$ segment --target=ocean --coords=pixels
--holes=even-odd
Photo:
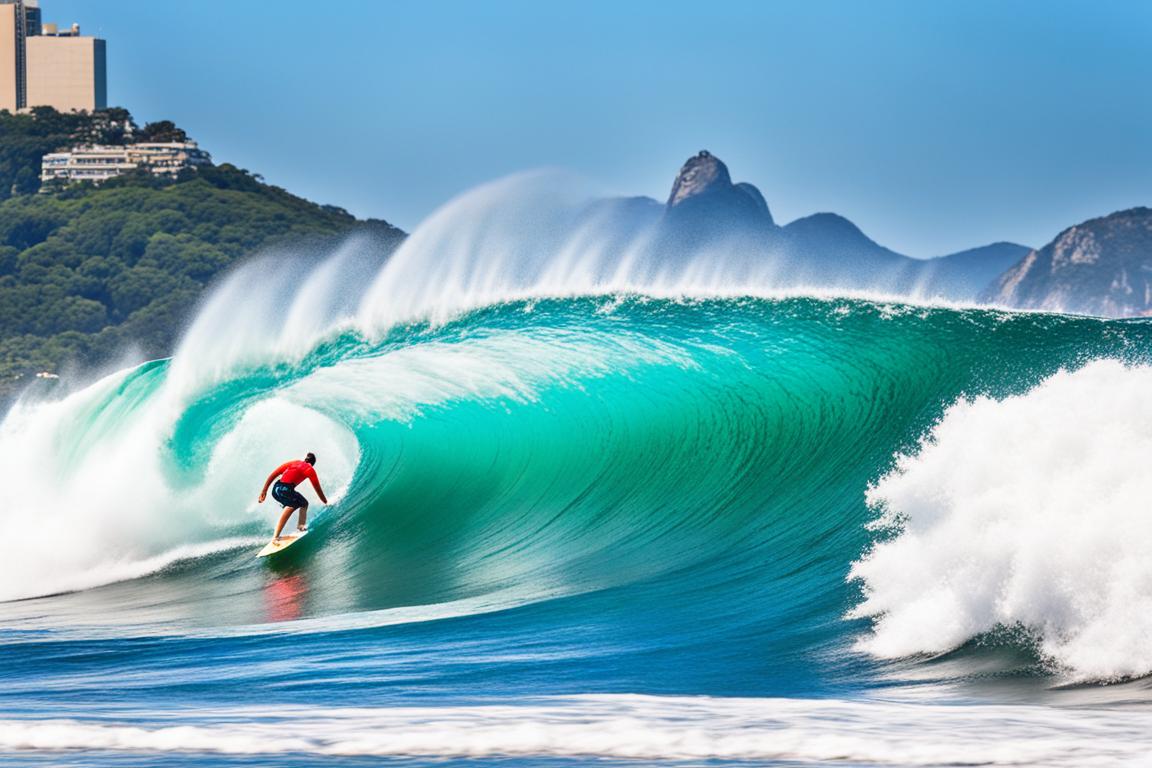
[[[621,271],[618,244],[594,260],[585,241],[553,225],[510,239],[490,212],[509,209],[507,191],[486,188],[433,217],[384,265],[365,266],[363,242],[310,261],[284,257],[270,278],[267,258],[231,275],[201,307],[172,358],[116,367],[85,386],[47,396],[29,393],[0,424],[0,465],[6,469],[0,544],[0,761],[7,765],[670,765],[1141,765],[1148,755],[1152,667],[1152,476],[1144,469],[1152,450],[1152,324],[946,305],[931,300],[771,290],[749,271],[630,263]],[[280,507],[255,501],[268,470],[312,450],[331,506],[312,505],[309,537],[276,558],[256,559]]]

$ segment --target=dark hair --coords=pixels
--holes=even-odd
[[[316,457],[314,453],[309,452],[305,455],[304,461],[312,465],[316,464]]]

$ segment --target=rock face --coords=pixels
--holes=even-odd
[[[759,253],[769,247],[776,228],[767,204],[758,189],[749,183],[733,184],[728,169],[724,163],[705,150],[690,158],[678,173],[665,206],[656,243],[657,248],[670,261],[694,259],[701,250],[722,249],[744,253]]]
[[[702,150],[683,165],[675,180],[666,205],[669,210],[685,211],[707,209],[715,213],[744,215],[769,226],[774,224],[767,203],[758,189],[750,183],[733,184],[727,166],[706,150]]]
[[[674,182],[667,204],[671,208],[691,198],[696,197],[712,192],[723,191],[733,186],[726,165],[706,150],[702,150],[683,165]]]
[[[1001,275],[985,295],[986,300],[1011,307],[1053,310],[1116,317],[1152,314],[1152,209],[1140,207],[1118,212],[1068,228],[1042,249],[1030,251],[1016,264]]]

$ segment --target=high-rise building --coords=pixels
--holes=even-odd
[[[78,25],[62,31],[53,24],[43,24],[38,0],[0,0],[0,108],[11,111],[38,106],[50,106],[62,111],[93,110],[107,107],[106,64],[106,45],[103,39],[81,36]]]
[[[13,4],[0,4],[0,109],[13,112],[22,106],[22,87],[23,79],[20,75],[22,61],[18,61],[17,52],[23,40],[18,37],[16,19],[17,7]]]
[[[53,27],[46,24],[45,33],[26,40],[27,60],[27,76],[26,107],[49,106],[61,111],[91,111],[107,107],[106,84],[106,43],[100,38],[80,36],[77,24],[67,33],[52,33]]]
[[[26,97],[26,40],[29,35],[39,34],[41,26],[40,10],[37,5],[37,0],[0,0],[0,109],[14,110],[25,107]]]

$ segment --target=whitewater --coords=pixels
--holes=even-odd
[[[1139,764],[1147,752],[1152,651],[1152,475],[1142,470],[1152,452],[1152,324],[946,304],[927,295],[867,296],[788,284],[778,264],[721,244],[670,259],[645,227],[622,227],[577,180],[536,172],[485,185],[444,206],[391,255],[357,237],[326,253],[270,252],[227,276],[197,311],[172,358],[129,365],[65,393],[27,392],[0,423],[0,464],[8,470],[0,526],[0,757],[7,765],[306,764],[339,755],[351,764],[425,764],[432,756],[454,765],[684,764],[1027,765]],[[278,508],[255,501],[270,468],[312,450],[332,505],[311,511],[312,536],[272,562],[254,559]]]

